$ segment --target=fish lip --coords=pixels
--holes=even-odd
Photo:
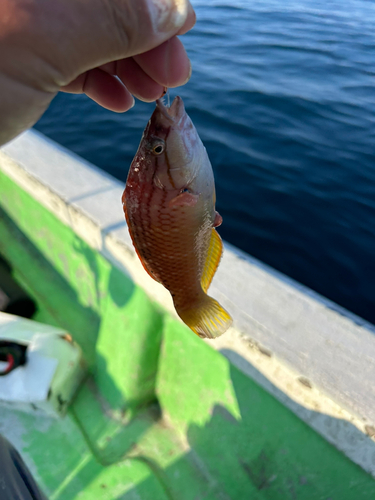
[[[156,102],[156,109],[161,112],[161,113],[172,125],[174,122],[174,121],[171,115],[169,114],[168,109],[164,104],[161,99],[158,99]]]
[[[173,124],[179,123],[185,114],[185,110],[183,102],[181,96],[176,96],[173,101],[170,107],[165,106],[161,98],[156,101],[156,107],[169,122]]]

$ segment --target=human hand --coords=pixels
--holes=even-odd
[[[119,112],[128,110],[135,103],[131,94],[142,100],[152,101],[160,97],[165,86],[172,87],[182,85],[189,79],[191,71],[190,63],[182,44],[176,36],[189,30],[195,24],[195,14],[188,0],[68,0],[0,0],[0,144],[5,143],[36,122],[59,90],[75,93],[84,93],[106,108]]]

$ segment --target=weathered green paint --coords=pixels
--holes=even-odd
[[[135,416],[129,415],[127,411],[120,411],[108,406],[98,390],[94,380],[90,378],[77,394],[74,404],[71,410],[76,419],[77,423],[86,437],[96,458],[104,465],[108,465],[117,462],[128,452],[132,450],[142,435],[156,422],[160,415],[159,409],[157,404],[147,406],[143,411],[139,411]]]
[[[115,408],[134,412],[138,408],[155,399],[154,390],[161,336],[161,316],[159,310],[148,299],[144,291],[134,285],[132,281],[80,239],[77,235],[8,178],[0,171],[0,195],[1,205],[14,222],[3,213],[2,233],[0,237],[0,250],[18,272],[18,278],[35,297],[45,312],[45,316],[50,322],[66,328],[80,345],[94,373],[95,381],[110,405]]]
[[[253,381],[239,371],[223,356],[196,337],[183,325],[163,312],[149,300],[144,292],[44,208],[0,172],[0,204],[7,213],[0,211],[0,251],[13,265],[16,277],[36,299],[39,307],[36,319],[68,329],[83,348],[92,368],[91,375],[78,393],[66,419],[51,421],[42,416],[21,414],[9,409],[0,412],[0,432],[6,432],[12,421],[12,432],[20,438],[20,447],[51,500],[68,500],[77,498],[179,500],[249,499],[254,500],[367,500],[375,497],[375,481],[341,454]]]
[[[96,460],[75,421],[69,413],[64,419],[58,420],[39,415],[27,414],[1,407],[0,420],[0,432],[5,435],[9,434],[10,429],[23,456],[32,466],[32,471],[50,500],[91,500],[95,499],[106,500],[170,500],[167,495],[162,485],[149,466],[138,460],[128,459],[109,467],[105,467]]]
[[[139,287],[133,286],[132,294],[128,298],[123,292],[124,281],[128,279],[118,270],[112,266],[108,282],[108,292],[103,307],[96,350],[96,375],[95,380],[101,394],[105,396],[112,408],[134,412],[138,408],[150,402],[154,397],[156,368],[159,354],[163,319],[160,312]]]
[[[375,498],[375,481],[297,418],[294,414],[237,369],[225,358],[180,327],[173,319],[166,323],[161,360],[159,367],[157,392],[160,404],[175,429],[185,436],[191,448],[200,456],[211,476],[219,479],[224,493],[231,499],[241,498],[283,500],[290,499],[306,500],[317,499],[347,500]],[[332,428],[336,421],[332,417]]]

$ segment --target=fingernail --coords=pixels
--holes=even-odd
[[[149,0],[148,4],[150,9],[152,23],[155,31],[158,32],[170,32],[172,33],[183,26],[188,14],[190,1],[186,0]]]
[[[189,73],[187,78],[184,82],[183,85],[184,85],[190,80],[192,73],[192,67],[190,59],[189,60]]]
[[[132,98],[132,103],[129,109],[132,109],[135,105],[135,100],[133,96],[131,96]]]
[[[196,23],[196,14],[190,2],[188,2],[188,10],[187,17],[182,27],[177,33],[177,35],[183,35],[193,28]]]

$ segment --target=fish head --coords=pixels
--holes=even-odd
[[[167,191],[183,189],[189,185],[196,177],[200,167],[202,154],[207,156],[206,151],[192,122],[185,109],[182,99],[177,96],[170,107],[165,106],[161,100],[156,101],[156,107],[144,132],[140,147],[141,153],[148,171],[152,170],[152,180],[156,186]]]

